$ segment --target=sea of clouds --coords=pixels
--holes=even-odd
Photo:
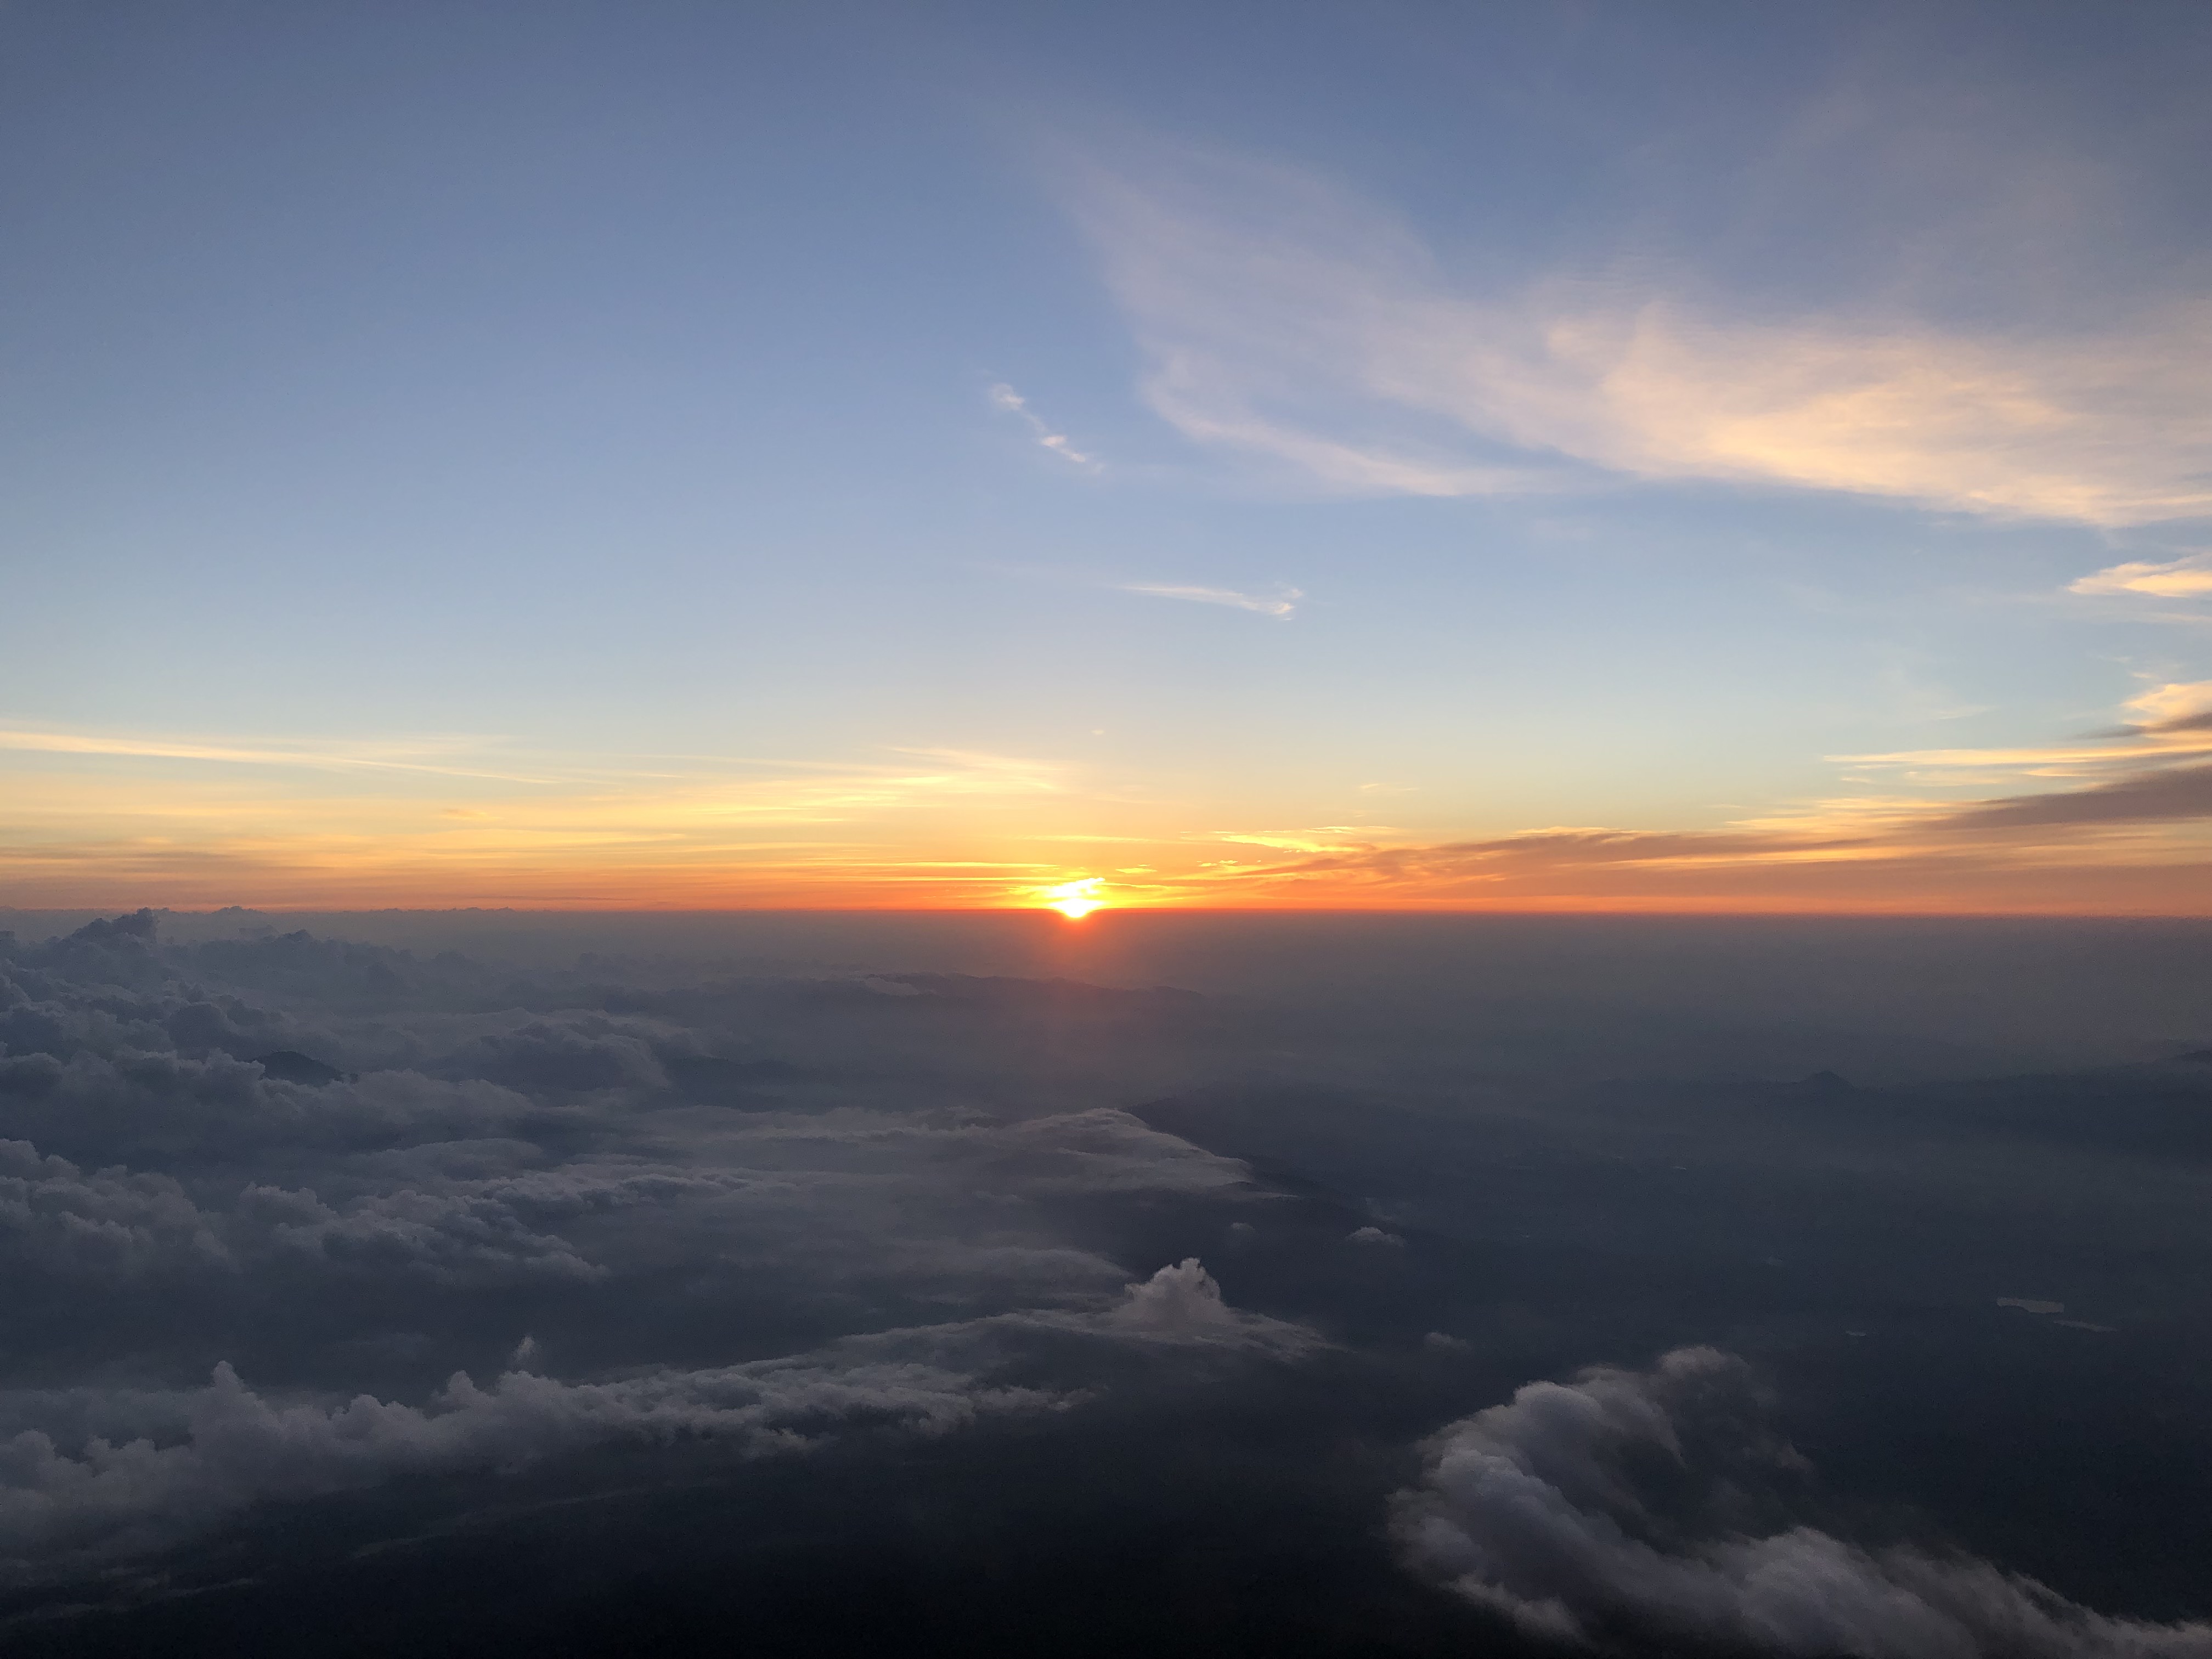
[[[928,974],[716,975],[605,961],[524,968],[267,929],[173,944],[144,912],[0,951],[0,1590],[17,1634],[58,1646],[194,1584],[188,1553],[227,1547],[222,1583],[251,1586],[257,1525],[395,1491],[465,1514],[520,1481],[666,1483],[688,1465],[743,1489],[747,1467],[829,1456],[880,1460],[882,1492],[896,1494],[906,1451],[1037,1436],[1075,1460],[1056,1491],[1074,1553],[1097,1492],[1120,1491],[1127,1444],[1157,1445],[1192,1411],[1231,1413],[1212,1443],[1297,1482],[1358,1442],[1364,1471],[1331,1486],[1314,1534],[1370,1554],[1423,1612],[1382,1651],[1702,1651],[1935,1659],[1980,1655],[2212,1655],[2212,1626],[2106,1616],[1936,1535],[1854,1540],[1821,1510],[1817,1474],[1790,1444],[1756,1365],[1710,1345],[1498,1388],[1512,1354],[1463,1310],[1428,1329],[1474,1261],[1419,1204],[1374,1204],[1313,1182],[1331,1161],[1309,1146],[1304,1173],[1218,1134],[1260,1030],[1188,993]],[[1419,1163],[1419,1131],[1377,1108],[1369,1135]],[[1194,1591],[1234,1614],[1242,1590],[1232,1575]],[[1158,1103],[1163,1077],[1203,1083],[1178,1111]],[[1174,1532],[1180,1502],[1164,1489],[1142,1526]],[[1516,1144],[1504,1116],[1480,1143],[1505,1158]]]

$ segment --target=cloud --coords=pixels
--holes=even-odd
[[[2201,732],[2212,723],[2212,680],[2190,683],[2170,683],[2158,686],[2130,701],[2126,707],[2142,719],[2136,730],[2154,734]]]
[[[1911,799],[1842,799],[1715,830],[1676,830],[1559,826],[1475,841],[1327,851],[1289,862],[1234,864],[1200,870],[1167,890],[1205,902],[1506,908],[1794,909],[1854,908],[2041,910],[2174,914],[2212,873],[2212,850],[2194,824],[2212,816],[2211,768],[2136,774],[2077,790],[2010,796],[1959,805]]]
[[[1197,1218],[1206,1237],[1272,1194],[1247,1166],[1088,1097],[1132,1093],[1147,1060],[1116,1055],[1159,1010],[1188,1016],[1189,994],[914,975],[877,982],[841,977],[702,981],[593,958],[574,973],[289,936],[172,945],[149,911],[29,945],[0,934],[0,1266],[9,1289],[9,1376],[0,1394],[0,1582],[36,1584],[171,1546],[262,1504],[363,1489],[407,1474],[485,1474],[607,1443],[709,1439],[747,1456],[796,1450],[859,1431],[942,1432],[988,1414],[1053,1407],[1120,1379],[1224,1372],[1219,1359],[1294,1359],[1323,1346],[1309,1328],[1231,1306],[1194,1258],[1133,1279],[1125,1260],[1157,1263],[1156,1228]],[[1042,1003],[1086,1061],[1033,1102],[1036,1078],[993,1034],[1029,1028]],[[252,1055],[276,1040],[329,1057],[322,1081],[287,1082]],[[115,1376],[191,1376],[225,1352],[252,1363],[252,1389],[225,1364],[208,1388],[118,1387]],[[466,1368],[504,1357],[508,1373],[479,1388]]]
[[[608,1269],[586,1259],[565,1239],[531,1230],[509,1206],[485,1194],[437,1194],[410,1189],[356,1200],[340,1211],[323,1203],[313,1191],[250,1187],[240,1199],[240,1218],[266,1229],[272,1246],[326,1267],[374,1279],[411,1274],[448,1287],[562,1279],[587,1284],[608,1278]]]
[[[2212,817],[2212,764],[2141,774],[2086,788],[1990,801],[1942,817],[1935,827],[1948,832],[2048,826],[2132,823]]]
[[[72,1451],[36,1429],[0,1443],[0,1578],[20,1583],[173,1543],[252,1504],[357,1490],[403,1474],[509,1468],[605,1441],[719,1440],[750,1456],[806,1451],[848,1425],[895,1425],[914,1432],[944,1434],[988,1413],[1045,1408],[1054,1398],[1036,1389],[988,1386],[971,1376],[914,1362],[842,1364],[825,1357],[689,1370],[666,1370],[605,1383],[573,1383],[513,1370],[483,1389],[459,1372],[422,1407],[361,1395],[339,1403],[273,1401],[248,1388],[228,1363],[217,1365],[206,1389],[150,1401],[143,1395],[117,1402],[136,1418],[159,1413],[165,1433],[118,1441],[96,1433]]]
[[[1452,1425],[1425,1444],[1424,1481],[1397,1498],[1394,1529],[1407,1565],[1538,1636],[1599,1650],[1628,1636],[1810,1659],[1845,1652],[1866,1659],[2077,1659],[2212,1655],[2212,1625],[2157,1625],[2107,1617],[2069,1601],[2037,1582],[1969,1557],[1855,1545],[1797,1519],[1806,1492],[1807,1466],[1768,1424],[1765,1402],[1742,1360],[1707,1347],[1671,1352],[1647,1372],[1596,1367],[1568,1383],[1530,1382],[1504,1403]]]
[[[1968,771],[1981,774],[2049,777],[2085,777],[2108,774],[2124,765],[2152,763],[2160,767],[2184,764],[2212,750],[2212,682],[2167,683],[2143,691],[2123,706],[2135,719],[2112,730],[2071,742],[2010,748],[1964,748],[1838,756],[1829,758],[1853,766],[1908,769],[1921,772]]]
[[[2149,687],[2124,705],[2135,720],[2098,736],[2023,748],[1933,750],[1831,757],[1861,769],[1893,769],[1922,783],[2068,780],[2075,787],[1996,793],[1972,800],[1874,795],[1818,801],[1706,830],[1553,826],[1492,837],[1422,845],[1379,840],[1396,833],[1374,826],[1218,833],[1217,838],[1308,854],[1295,860],[1217,865],[1162,884],[1164,890],[1213,902],[1628,906],[1820,908],[1844,902],[1911,908],[2172,909],[2179,895],[2201,890],[2212,843],[2199,826],[2212,819],[2212,681]]]
[[[1481,1146],[1483,1167],[1523,1168],[1524,1132],[1461,1086],[1465,996],[1437,1036],[1385,1025],[1335,989],[1303,1003],[909,970],[915,938],[974,941],[973,920],[916,932],[912,918],[573,922],[548,917],[361,918],[427,942],[421,951],[251,933],[265,918],[147,914],[0,951],[0,1135],[38,1123],[72,1150],[0,1144],[0,1278],[9,1288],[7,1370],[0,1375],[0,1582],[23,1587],[8,1611],[51,1617],[235,1578],[240,1620],[295,1613],[294,1566],[335,1573],[367,1526],[412,1534],[376,1593],[399,1603],[452,1576],[454,1533],[529,1512],[548,1551],[661,1549],[642,1512],[777,1513],[793,1488],[841,1488],[869,1511],[920,1514],[948,1582],[965,1596],[963,1491],[1002,1540],[1006,1514],[1024,1516],[1059,1595],[1073,1561],[1102,1559],[1099,1494],[1136,1493],[1132,1536],[1189,1526],[1200,1489],[1225,1493],[1222,1546],[1314,1571],[1316,1618],[1405,1601],[1391,1559],[1367,1547],[1394,1465],[1338,1455],[1412,1414],[1501,1340],[1522,1342],[1527,1280],[1468,1273],[1449,1229],[1407,1241],[1356,1194],[1390,1194],[1391,1213],[1428,1209],[1426,1180],[1462,1180],[1455,1145]],[[685,1532],[706,1554],[667,1564],[672,1589],[744,1573],[752,1536],[779,1538],[776,1563],[848,1585],[850,1559],[884,1535],[827,1498],[805,1528]],[[1616,1319],[1598,1261],[1545,1305],[1544,1328],[1585,1334]],[[289,1083],[234,1048],[275,1032],[326,1062],[323,1082]],[[1802,1525],[1699,1513],[1692,1544],[1644,1540],[1670,1558]],[[1245,1618],[1279,1604],[1236,1567],[1200,1583],[1198,1605]],[[1422,951],[1387,978],[1348,966],[1386,998],[1445,983]],[[738,1465],[836,1447],[835,1480]],[[1729,1443],[1682,1412],[1675,1437],[1700,1470]],[[468,937],[509,941],[494,962],[443,952]],[[1275,974],[1283,947],[1272,925],[1252,949]],[[2027,1269],[1974,1295],[2040,1287]],[[988,1445],[945,1438],[1008,1423]],[[179,945],[163,930],[243,935]]]
[[[406,1071],[374,1072],[352,1080],[316,1088],[270,1079],[258,1065],[218,1054],[202,1060],[124,1047],[109,1054],[76,1049],[64,1059],[44,1052],[0,1055],[0,1108],[18,1133],[82,1158],[134,1158],[145,1153],[186,1162],[287,1146],[362,1147],[439,1136],[498,1134],[532,1122],[550,1127],[561,1115],[514,1091],[478,1079],[443,1080]],[[9,1047],[17,1048],[31,1021],[12,1018],[1,1027]]]
[[[1636,267],[1633,275],[1562,274],[1486,290],[1457,281],[1404,222],[1310,176],[1273,163],[1162,148],[1149,168],[1077,168],[1073,206],[1102,255],[1108,282],[1150,361],[1144,392],[1157,413],[1193,440],[1266,458],[1322,488],[1351,493],[1462,496],[1588,488],[1609,477],[1713,481],[1875,495],[1954,511],[2118,526],[2212,512],[2203,458],[2212,445],[2212,307],[2192,301],[2072,335],[1951,331],[1905,315],[1743,318],[1688,296],[1689,283]]]
[[[409,755],[465,752],[481,746],[477,740],[455,738],[430,743],[365,742],[349,744],[322,743],[313,746],[263,742],[209,741],[6,729],[0,731],[0,750],[118,757],[196,761],[251,766],[292,767],[315,769],[361,769],[520,783],[544,783],[547,778],[479,768],[439,764]]]
[[[2212,598],[2212,553],[2197,553],[2167,562],[2129,562],[2110,567],[2070,583],[2069,591],[2076,594],[2099,596],[2138,593],[2163,598]]]
[[[1219,1286],[1195,1256],[1159,1268],[1149,1279],[1128,1285],[1122,1301],[1095,1322],[1095,1327],[1109,1334],[1151,1341],[1261,1351],[1288,1358],[1304,1354],[1323,1346],[1320,1336],[1307,1327],[1239,1310],[1226,1304]]]
[[[1284,850],[1310,852],[1344,852],[1365,850],[1372,847],[1374,837],[1395,833],[1382,826],[1338,826],[1304,829],[1241,831],[1223,830],[1212,832],[1213,839],[1237,843],[1263,846]]]
[[[1300,589],[1285,587],[1273,595],[1248,593],[1234,590],[1203,586],[1160,584],[1125,584],[1120,591],[1147,596],[1238,608],[1285,621],[1294,617],[1297,603],[1306,597]]]
[[[995,407],[1019,417],[1030,428],[1039,446],[1085,470],[1098,471],[1102,464],[1094,458],[1074,448],[1068,435],[1054,430],[1031,410],[1026,399],[1009,385],[1000,383],[991,386],[988,395]]]
[[[22,1140],[0,1139],[0,1257],[20,1291],[27,1273],[55,1274],[71,1280],[164,1279],[233,1267],[233,1257],[218,1224],[204,1214],[176,1181],[165,1175],[139,1173],[115,1166],[88,1175],[64,1158],[40,1157],[34,1146]]]
[[[271,1399],[247,1387],[228,1363],[218,1364],[207,1388],[166,1394],[78,1391],[71,1415],[86,1427],[73,1445],[41,1428],[0,1440],[0,1583],[31,1584],[120,1557],[165,1548],[254,1504],[359,1490],[408,1474],[508,1470],[608,1442],[718,1441],[745,1457],[807,1452],[854,1431],[945,1434],[988,1416],[1064,1409],[1078,1395],[1052,1388],[994,1382],[987,1374],[1023,1336],[1080,1336],[1153,1350],[1209,1350],[1295,1360],[1326,1345],[1309,1328],[1230,1308],[1198,1261],[1188,1258],[1127,1287],[1118,1300],[1088,1314],[1033,1311],[856,1336],[830,1349],[732,1365],[688,1370],[662,1367],[609,1382],[565,1382],[518,1368],[541,1351],[532,1337],[515,1345],[514,1365],[486,1389],[459,1371],[420,1407],[362,1394],[346,1401]],[[0,1393],[0,1416],[21,1416],[20,1406]]]

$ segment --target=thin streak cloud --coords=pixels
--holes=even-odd
[[[1302,830],[1223,830],[1214,832],[1212,839],[1241,844],[1262,846],[1282,850],[1316,853],[1364,852],[1372,850],[1377,838],[1395,833],[1384,827],[1338,825]]]
[[[1264,615],[1281,621],[1292,618],[1297,604],[1306,597],[1302,590],[1287,586],[1272,594],[1243,592],[1237,590],[1192,585],[1161,584],[1124,584],[1120,591],[1146,596],[1231,607]]]
[[[329,769],[358,769],[526,783],[543,783],[553,781],[545,777],[399,758],[407,750],[391,746],[334,747],[326,745],[307,749],[18,730],[0,730],[0,749],[46,753],[187,760],[260,766],[284,766]]]
[[[2212,753],[2212,681],[2165,684],[2143,692],[2124,706],[2136,720],[2096,736],[2064,743],[2004,748],[1954,748],[1829,757],[1831,760],[1858,767],[1907,768],[1924,771],[1966,771],[2062,778],[2094,775],[2128,763],[2175,764]]]
[[[1054,429],[1031,410],[1026,398],[1008,385],[1000,382],[989,387],[988,395],[994,406],[1018,417],[1030,429],[1038,446],[1081,467],[1096,471],[1102,464],[1092,456],[1076,449],[1069,435]]]

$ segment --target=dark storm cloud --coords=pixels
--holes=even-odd
[[[2212,1656],[2212,1624],[2155,1625],[2103,1616],[1984,1561],[1898,1547],[1863,1548],[1795,1518],[1807,1466],[1769,1425],[1762,1400],[1742,1360],[1710,1347],[1671,1352],[1645,1373],[1597,1367],[1569,1383],[1531,1382],[1504,1403],[1449,1426],[1427,1443],[1423,1485],[1400,1495],[1395,1526],[1408,1564],[1535,1634],[1596,1649],[1631,1638],[1697,1641],[1730,1651],[1814,1656],[1850,1653],[1864,1659],[2083,1659],[2088,1656]]]

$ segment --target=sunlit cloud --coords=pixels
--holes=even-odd
[[[1067,434],[1056,431],[1035,413],[1024,398],[1010,386],[1000,382],[989,387],[988,395],[994,406],[1018,417],[1030,428],[1037,445],[1077,465],[1095,471],[1102,465],[1092,456],[1077,450]]]
[[[2123,705],[2132,720],[2101,734],[2074,741],[2039,745],[1935,749],[1831,757],[1831,760],[1860,768],[1905,769],[1925,775],[1961,770],[1991,776],[2010,774],[2026,777],[2077,778],[2123,768],[2177,764],[2212,754],[2212,681],[2165,684],[2148,690]]]
[[[1183,151],[1139,170],[1078,169],[1073,205],[1102,253],[1109,282],[1150,360],[1144,392],[1155,410],[1189,438],[1268,459],[1314,484],[1344,492],[1454,496],[1589,487],[1605,476],[1780,485],[1899,498],[1949,510],[2120,526],[2212,512],[2203,460],[2212,442],[2212,305],[2183,304],[2075,334],[1965,333],[1900,314],[1748,318],[1720,313],[1665,273],[1559,275],[1514,288],[1480,289],[1451,276],[1422,240],[1393,216],[1285,167]]]
[[[2140,718],[2139,731],[2162,736],[2201,732],[2212,726],[2212,680],[2166,684],[2142,693],[2124,705],[2128,711]]]
[[[2074,787],[1961,799],[1873,793],[1805,802],[1708,829],[1662,830],[1565,824],[1487,837],[1414,845],[1380,826],[1335,826],[1309,831],[1219,832],[1213,837],[1300,855],[1287,860],[1205,862],[1164,884],[1171,902],[1226,904],[1571,908],[2041,910],[2212,914],[2212,681],[2151,686],[2124,705],[2131,720],[2100,737],[2037,748],[1931,750],[1850,757],[1869,769],[1892,769],[1955,787],[1991,777],[2068,780]]]
[[[441,763],[430,757],[481,746],[479,740],[455,738],[435,744],[287,744],[264,740],[209,741],[0,728],[0,750],[123,758],[185,760],[240,765],[397,772],[525,783],[549,782],[544,777],[481,766]]]
[[[1121,591],[1145,596],[1226,606],[1257,613],[1285,621],[1294,617],[1297,604],[1305,597],[1303,591],[1287,586],[1273,594],[1249,593],[1235,590],[1198,586],[1164,584],[1126,584]]]
[[[2166,562],[2130,562],[2115,565],[2070,583],[2069,591],[2076,594],[2097,596],[2138,594],[2166,598],[2212,597],[2212,553],[2198,553]]]
[[[1376,826],[1323,826],[1316,829],[1212,832],[1212,840],[1303,852],[1340,852],[1365,850],[1394,832]]]
[[[1347,848],[1280,862],[1214,864],[1189,873],[1174,889],[1180,902],[1218,905],[1573,909],[2014,911],[2212,915],[2212,766],[2135,777],[2085,789],[1936,807],[1926,803],[1819,803],[1797,817],[1699,831],[1566,827],[1439,845]]]

